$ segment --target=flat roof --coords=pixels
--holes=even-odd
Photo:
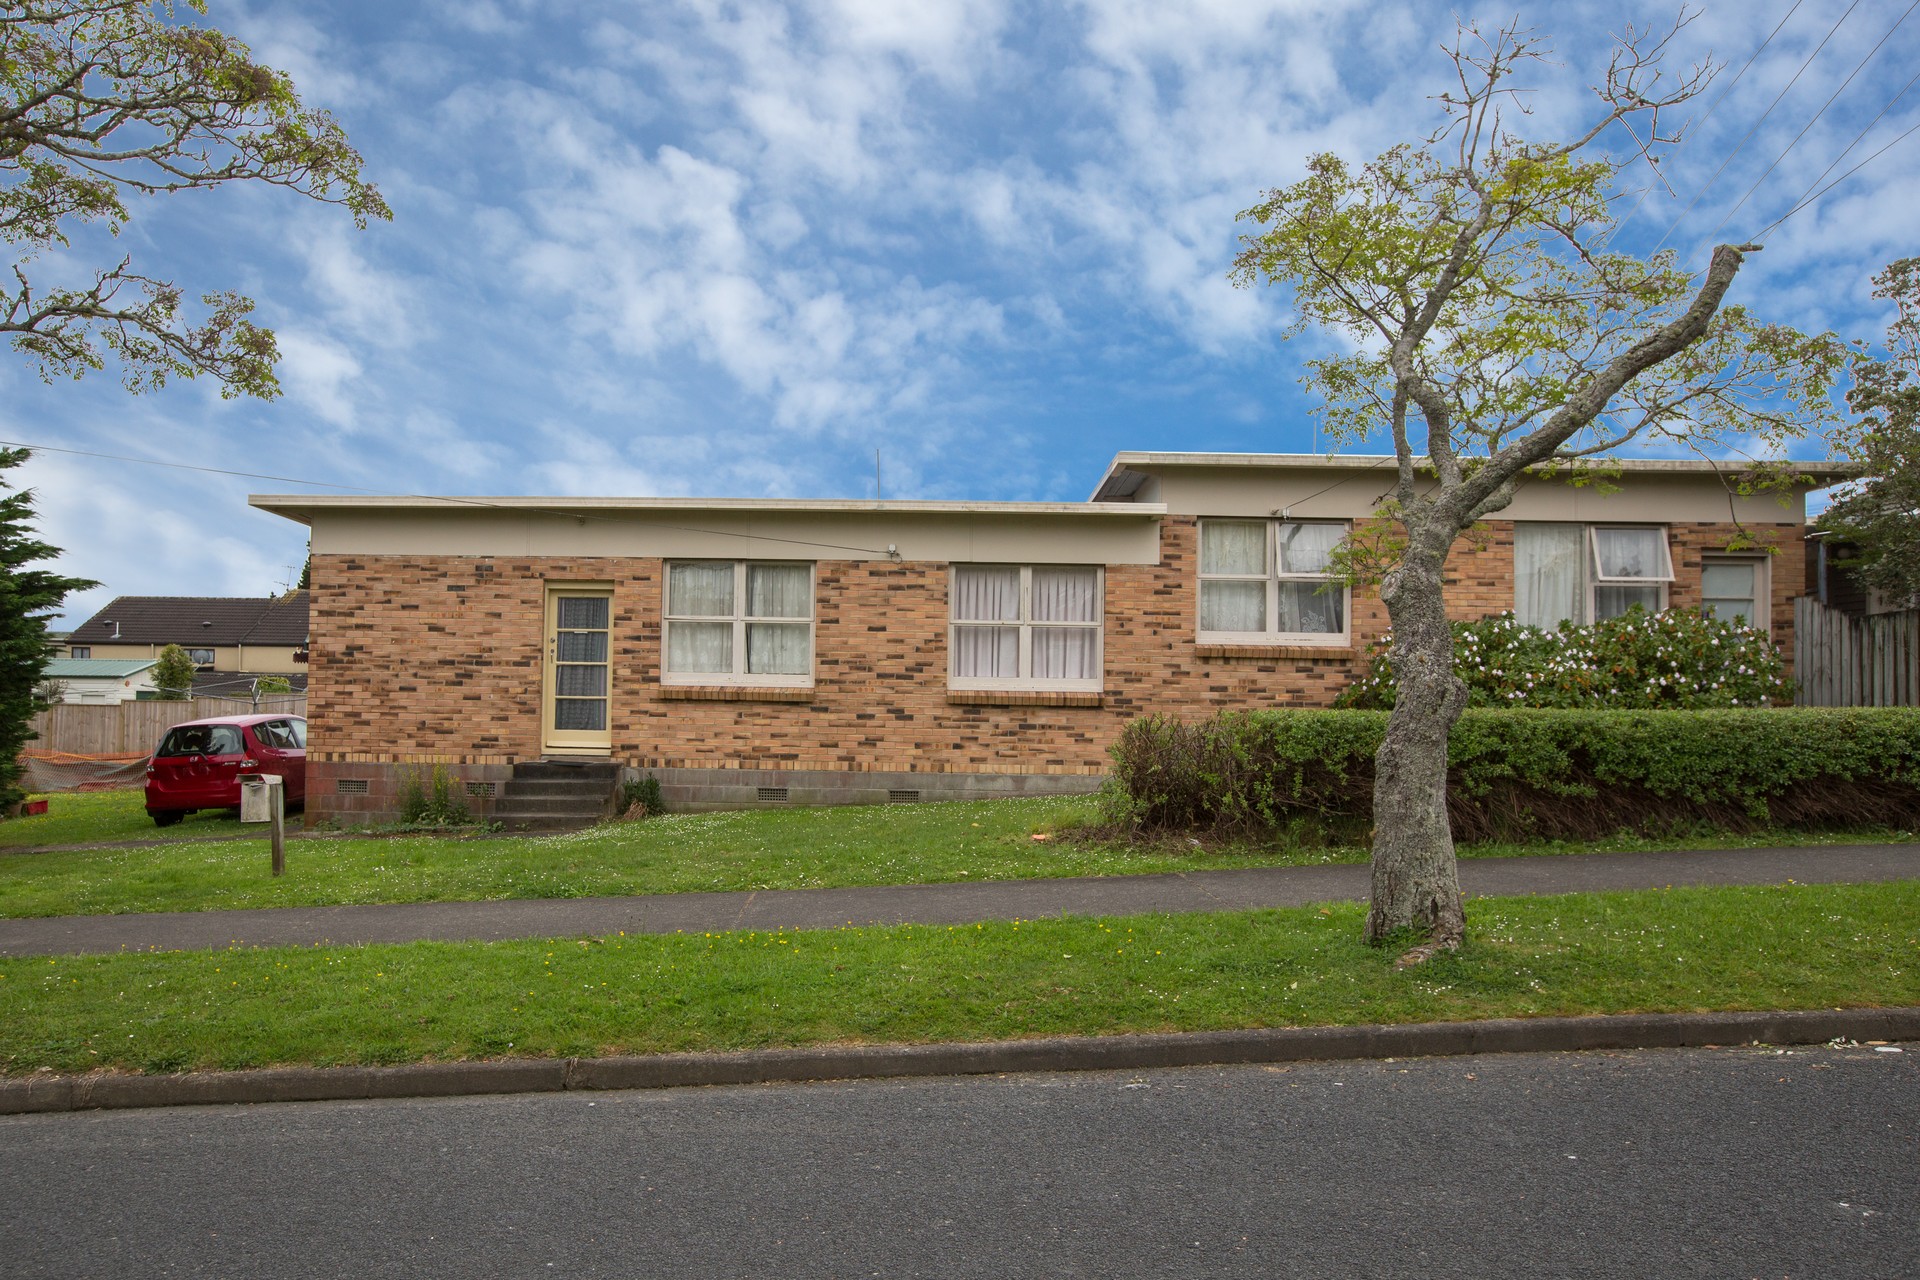
[[[1096,503],[1105,495],[1122,495],[1135,491],[1138,482],[1129,483],[1123,478],[1126,472],[1187,468],[1333,469],[1363,471],[1395,465],[1396,455],[1161,452],[1121,452],[1116,453],[1092,494]],[[1598,457],[1582,460],[1590,465],[1602,465],[1631,474],[1661,474],[1698,476],[1740,474],[1749,469],[1749,462],[1733,460]],[[1816,479],[1815,487],[1854,476],[1858,469],[1846,464],[1806,462],[1788,459],[1798,471]],[[1415,465],[1427,465],[1426,456],[1419,456]]]
[[[791,514],[875,515],[880,516],[965,514],[1137,518],[1165,514],[1165,505],[1118,502],[1040,502],[772,499],[627,497],[250,495],[248,505],[308,525],[314,515],[324,512],[443,512],[470,510],[561,515],[667,512],[775,512]]]

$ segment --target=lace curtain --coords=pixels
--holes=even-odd
[[[969,679],[1097,680],[1100,676],[1099,627],[1101,619],[1098,570],[1087,568],[1045,567],[1028,571],[1028,617],[1021,618],[1021,569],[993,566],[956,566],[953,574],[954,610],[953,676]],[[1020,670],[1020,638],[1023,627],[1029,634],[1029,672]]]
[[[1521,624],[1551,630],[1564,620],[1578,621],[1584,613],[1582,597],[1582,565],[1584,525],[1524,522],[1515,525],[1515,616]]]

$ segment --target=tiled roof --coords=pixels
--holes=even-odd
[[[218,647],[244,645],[301,646],[308,641],[309,593],[299,590],[284,597],[254,598],[210,597],[119,597],[71,632],[68,644],[179,644],[185,647]]]
[[[155,659],[82,659],[58,658],[47,661],[42,673],[42,679],[121,679],[128,678],[156,665]]]

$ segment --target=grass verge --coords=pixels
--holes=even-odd
[[[1363,945],[1357,904],[1239,913],[768,933],[607,937],[593,940],[246,950],[0,960],[0,1073],[107,1068],[143,1071],[724,1050],[846,1042],[911,1042],[1604,1013],[1906,1005],[1920,1002],[1920,881],[1870,885],[1748,887],[1474,900],[1468,946],[1411,971],[1395,971],[1393,953]]]
[[[0,850],[47,846],[137,840],[177,842],[258,833],[262,828],[244,825],[226,810],[199,810],[171,827],[158,827],[144,809],[144,792],[136,788],[109,791],[36,794],[29,798],[48,801],[49,809],[45,814],[15,817],[0,822]]]
[[[1240,867],[1366,861],[1365,849],[1279,843],[1200,844],[1178,839],[1142,844],[1079,838],[1073,831],[1094,817],[1097,803],[1088,797],[670,815],[557,836],[473,838],[427,835],[299,841],[289,846],[286,877],[270,878],[264,828],[243,828],[258,839],[149,847],[66,850],[0,858],[0,917],[17,917],[374,903],[553,898],[702,891],[782,889],[1156,873]],[[1460,851],[1470,857],[1644,849],[1911,840],[1905,832],[1736,836],[1708,832],[1661,840],[1622,837],[1597,844],[1492,845]],[[122,792],[120,804],[139,808],[139,792]]]

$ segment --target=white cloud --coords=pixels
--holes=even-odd
[[[332,425],[350,430],[357,425],[356,406],[350,389],[362,373],[362,365],[345,346],[328,337],[299,328],[281,328],[276,334],[282,356],[276,372],[288,397]]]

